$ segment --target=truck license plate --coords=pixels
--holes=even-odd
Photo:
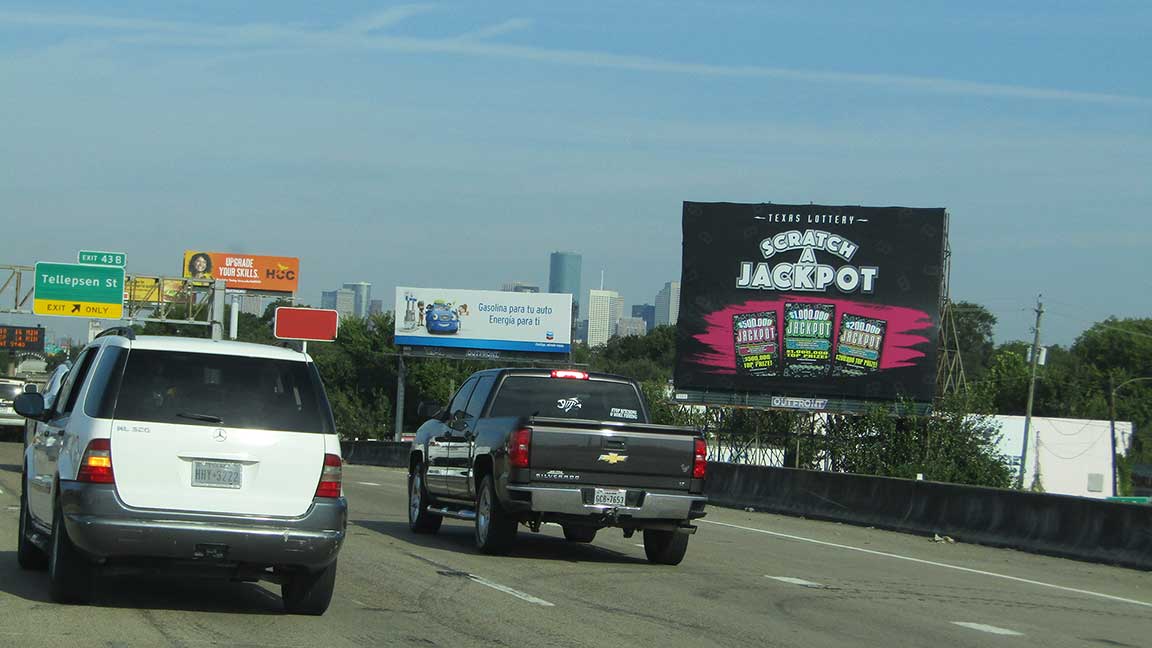
[[[621,507],[625,506],[626,502],[626,489],[609,489],[595,488],[593,505],[603,505]]]
[[[224,488],[231,488],[236,489],[241,488],[242,480],[242,465],[237,462],[229,462],[194,460],[193,465],[192,486],[197,487]]]

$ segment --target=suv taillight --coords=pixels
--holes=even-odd
[[[83,454],[77,474],[77,481],[93,483],[115,483],[110,448],[110,439],[106,438],[92,439]]]
[[[319,484],[316,490],[315,497],[332,498],[337,498],[341,496],[342,488],[342,461],[340,457],[334,454],[324,454],[324,464]]]
[[[508,453],[510,466],[513,468],[529,468],[530,451],[532,430],[529,428],[523,428],[513,432],[508,442]]]
[[[696,438],[694,444],[694,458],[692,475],[693,479],[704,479],[706,474],[707,460],[707,446],[704,439]]]

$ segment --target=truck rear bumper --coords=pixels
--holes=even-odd
[[[524,486],[508,484],[507,488],[512,501],[528,504],[532,512],[582,516],[607,516],[622,520],[629,518],[640,520],[685,520],[702,517],[707,497],[699,494],[667,493],[628,489],[627,506],[593,504],[594,487],[558,487]]]

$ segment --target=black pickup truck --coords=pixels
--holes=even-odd
[[[642,394],[636,382],[617,376],[569,370],[525,369],[494,369],[475,373],[464,382],[447,407],[437,403],[420,403],[421,415],[431,418],[416,433],[409,464],[409,524],[414,533],[436,533],[444,517],[475,521],[475,543],[482,552],[496,554],[509,552],[521,522],[537,533],[544,522],[560,523],[569,542],[591,542],[600,528],[620,527],[627,538],[642,529],[646,554],[651,563],[676,565],[684,558],[689,536],[697,530],[690,521],[705,515],[706,444],[696,429],[651,424]]]

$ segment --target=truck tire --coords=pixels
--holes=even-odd
[[[27,485],[26,477],[22,481],[22,489],[20,501],[17,554],[18,564],[22,569],[42,571],[48,567],[48,556],[28,538],[28,533],[31,528],[30,517],[27,501]]]
[[[281,592],[284,609],[291,614],[309,615],[318,616],[323,614],[329,606],[333,594],[337,567],[335,559],[330,565],[318,571],[298,570],[291,574],[281,585]]]
[[[684,558],[690,535],[671,531],[647,529],[643,533],[643,542],[646,556],[651,564],[678,565]]]
[[[475,537],[476,546],[482,553],[494,555],[505,554],[509,552],[515,539],[518,524],[516,520],[508,516],[502,507],[495,492],[494,481],[491,475],[486,475],[483,479],[476,498]]]
[[[444,517],[427,512],[427,507],[430,502],[424,481],[425,477],[423,464],[417,463],[410,474],[408,482],[409,489],[409,509],[408,513],[410,529],[416,533],[434,534],[439,531]]]
[[[86,557],[72,542],[67,531],[61,506],[57,500],[54,510],[49,567],[50,595],[53,601],[60,603],[87,604],[91,595],[93,566]]]
[[[582,543],[591,543],[594,539],[597,533],[598,529],[595,527],[571,525],[563,525],[563,533],[566,540],[571,542]]]

